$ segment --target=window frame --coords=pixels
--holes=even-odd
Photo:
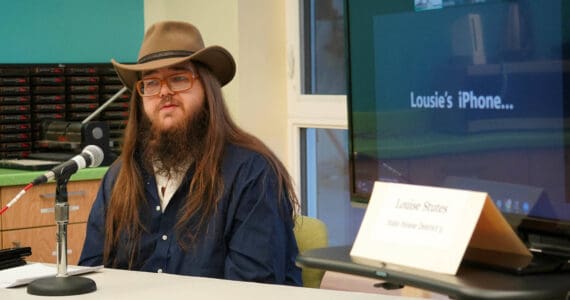
[[[296,191],[304,206],[308,208],[308,216],[316,214],[316,203],[312,203],[310,194],[306,200],[301,192],[303,186],[309,183],[302,183],[302,150],[303,146],[301,140],[302,136],[301,130],[307,128],[348,129],[347,110],[347,95],[311,95],[302,93],[302,84],[303,58],[301,54],[302,40],[301,19],[302,9],[300,2],[309,0],[297,0],[295,1],[286,1],[286,24],[287,90],[287,105],[288,111],[287,115],[288,153],[288,167],[295,183]],[[306,190],[315,190],[313,187]]]

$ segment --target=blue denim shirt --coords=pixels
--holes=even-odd
[[[210,218],[207,231],[198,238],[195,244],[183,250],[178,243],[175,227],[178,213],[183,205],[188,192],[189,184],[194,172],[192,166],[188,171],[181,185],[173,196],[164,212],[160,208],[160,203],[154,175],[144,173],[146,201],[149,205],[142,207],[140,213],[141,219],[148,231],[143,232],[140,243],[140,250],[133,268],[137,270],[260,282],[275,283],[291,285],[302,285],[301,270],[294,264],[298,251],[293,231],[293,223],[286,218],[293,210],[287,201],[277,202],[277,192],[276,177],[268,162],[259,154],[230,144],[225,151],[221,171],[224,181],[224,192],[214,215]],[[110,168],[103,178],[88,220],[86,237],[79,264],[93,266],[102,264],[104,237],[105,212],[109,202],[112,188],[121,165],[120,161]],[[129,257],[125,247],[122,243],[114,252],[119,261],[118,268],[127,269]]]

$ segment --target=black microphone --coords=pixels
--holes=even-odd
[[[81,169],[88,167],[96,167],[100,165],[103,160],[104,156],[104,152],[99,146],[93,145],[88,145],[83,149],[81,153],[73,157],[69,160],[53,168],[49,171],[40,176],[33,180],[32,184],[35,185],[45,183],[53,179],[58,178],[62,176],[69,176],[74,173]]]

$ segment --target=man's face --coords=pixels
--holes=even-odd
[[[178,126],[184,126],[200,109],[204,104],[205,99],[203,86],[198,78],[192,78],[194,74],[190,70],[187,64],[183,65],[175,66],[144,72],[142,76],[143,80],[151,78],[162,80],[162,85],[158,94],[153,96],[143,96],[142,99],[144,110],[152,125],[156,129],[162,132],[168,131]],[[192,87],[187,90],[178,92],[172,91],[166,82],[168,81],[175,85],[178,80],[182,80],[190,77],[193,82]]]

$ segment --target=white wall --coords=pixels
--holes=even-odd
[[[157,21],[166,19],[187,21],[194,24],[200,29],[206,45],[218,44],[224,47],[232,53],[237,63],[237,76],[228,86],[224,87],[224,93],[229,108],[236,122],[244,129],[261,139],[287,164],[288,155],[286,79],[285,24],[285,0],[214,0],[145,0],[145,28]]]
[[[239,58],[241,73],[239,84],[239,105],[237,109],[237,114],[240,125],[245,129],[253,133],[267,143],[272,149],[285,162],[287,158],[287,95],[286,91],[287,81],[286,73],[285,28],[285,2],[290,0],[239,0],[238,10]]]

